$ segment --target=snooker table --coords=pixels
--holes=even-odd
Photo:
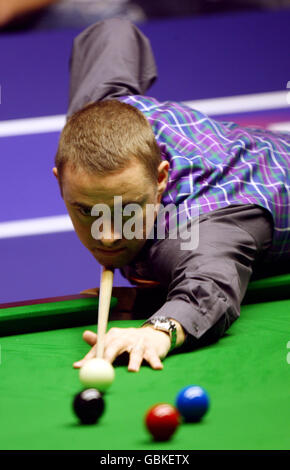
[[[290,425],[289,393],[290,389],[290,274],[285,274],[251,282],[241,308],[241,316],[218,342],[194,351],[174,353],[166,357],[163,371],[154,371],[145,365],[138,373],[128,373],[125,361],[117,361],[115,381],[105,395],[106,410],[96,425],[80,425],[72,410],[72,397],[81,390],[77,372],[71,364],[82,357],[90,348],[82,341],[82,332],[87,328],[96,330],[97,296],[92,293],[0,305],[1,358],[0,371],[0,444],[1,450],[166,450],[284,450],[289,449]],[[191,383],[203,386],[210,396],[210,409],[201,422],[181,425],[169,442],[155,442],[144,427],[144,416],[147,409],[157,402],[174,403],[177,392],[183,387]],[[129,288],[115,287],[113,293],[109,326],[138,326],[160,303],[164,294],[157,288]]]

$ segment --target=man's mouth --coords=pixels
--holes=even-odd
[[[108,250],[106,250],[98,248],[97,250],[96,248],[96,253],[98,253],[107,256],[115,256],[124,252],[125,250],[125,248],[121,248],[113,250],[114,249]]]

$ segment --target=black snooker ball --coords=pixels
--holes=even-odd
[[[100,391],[94,388],[90,388],[82,391],[75,396],[73,402],[73,408],[75,413],[83,425],[84,424],[95,424],[103,413],[104,412],[105,404],[103,397]]]

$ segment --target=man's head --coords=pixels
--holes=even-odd
[[[106,204],[111,210],[113,220],[114,196],[121,196],[123,206],[129,203],[136,203],[140,205],[145,216],[146,204],[159,204],[167,183],[168,165],[166,161],[161,161],[160,150],[155,139],[151,126],[141,112],[134,107],[115,100],[111,100],[88,105],[71,117],[62,131],[53,171],[59,182],[62,195],[75,229],[80,239],[98,261],[105,266],[121,267],[131,261],[140,250],[145,242],[145,238],[139,239],[127,240],[122,233],[116,235],[113,224],[111,233],[105,233],[97,239],[93,238],[91,228],[96,217],[91,216],[91,208],[97,204]],[[144,216],[144,225],[146,220]]]

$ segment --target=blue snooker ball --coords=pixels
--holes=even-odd
[[[201,387],[197,385],[189,385],[180,390],[176,398],[176,407],[183,418],[187,422],[196,422],[200,420],[204,416],[207,411],[209,407],[209,398],[207,392]]]

